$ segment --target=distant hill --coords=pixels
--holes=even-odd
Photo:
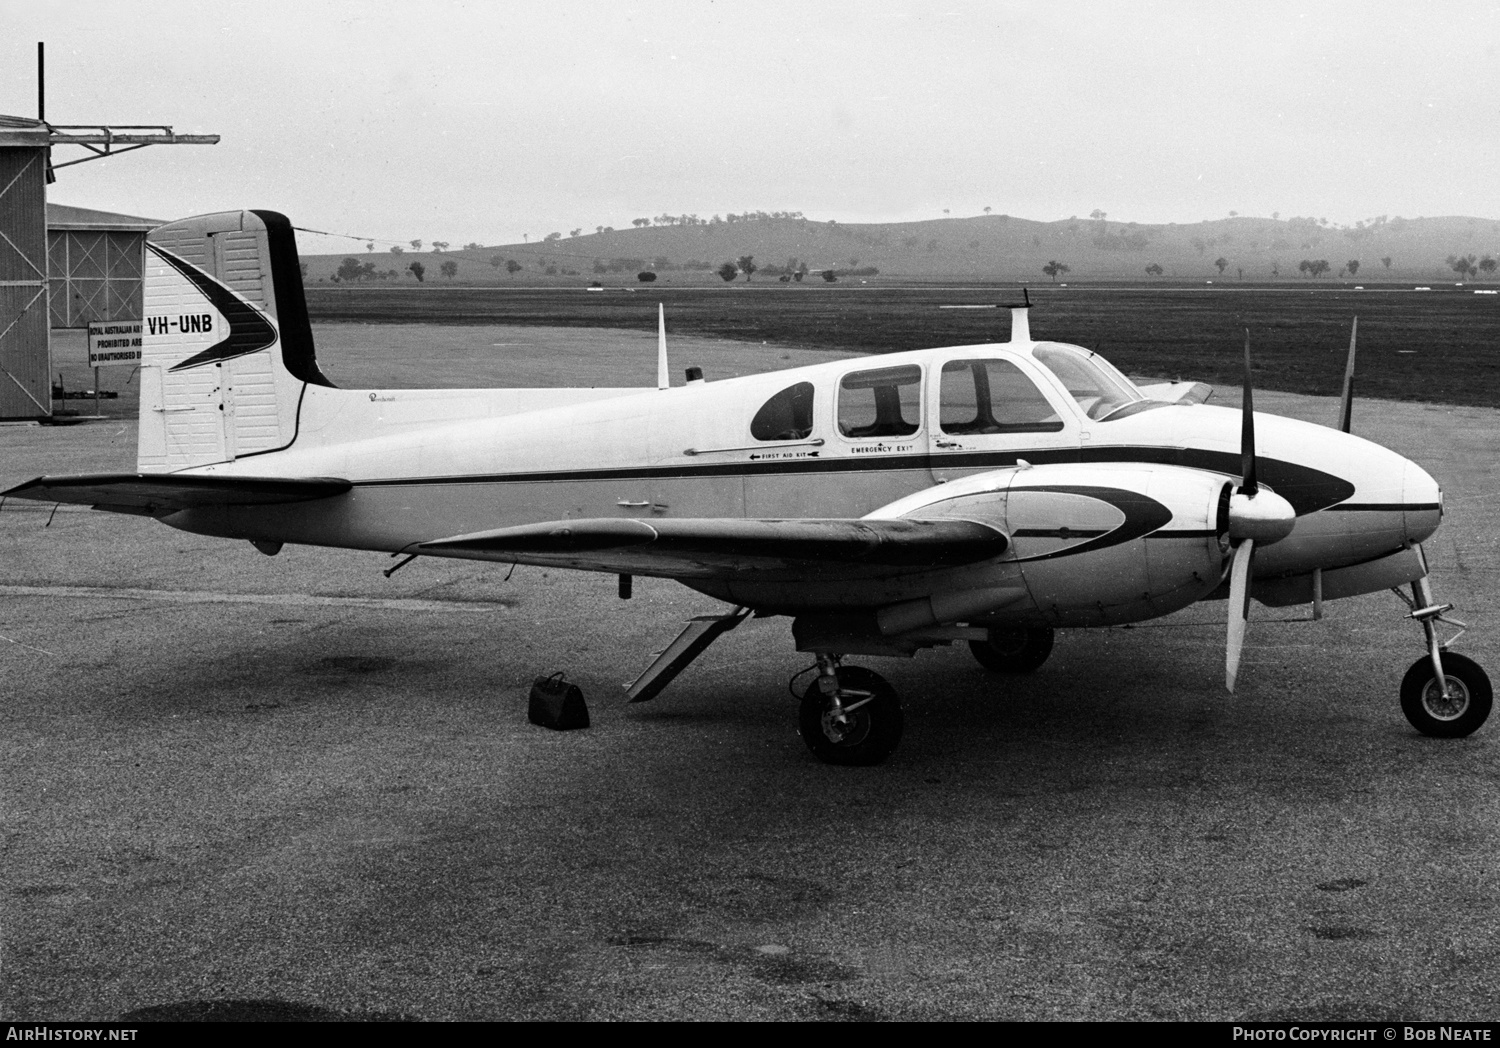
[[[963,280],[1049,282],[1043,268],[1056,261],[1068,267],[1056,280],[1267,281],[1304,279],[1301,262],[1328,262],[1327,271],[1308,280],[1452,282],[1461,279],[1445,259],[1472,257],[1480,282],[1500,279],[1494,259],[1500,258],[1500,221],[1467,217],[1374,219],[1348,228],[1307,218],[1280,219],[1236,217],[1202,223],[1153,225],[1084,217],[1043,223],[1002,214],[907,223],[851,224],[783,218],[659,225],[586,234],[540,243],[514,244],[441,252],[407,250],[398,255],[382,251],[303,257],[310,283],[331,282],[345,257],[373,266],[383,279],[414,284],[408,266],[421,261],[427,283],[488,284],[635,283],[638,271],[653,270],[661,282],[718,284],[717,266],[750,254],[759,268],[752,281],[775,281],[787,266],[808,268],[805,280],[820,281],[819,271],[830,269],[847,279]],[[439,269],[446,260],[457,264],[456,275],[446,279]],[[511,274],[504,263],[513,260],[523,268]],[[851,272],[875,268],[879,276]]]

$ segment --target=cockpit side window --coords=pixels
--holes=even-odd
[[[1032,355],[1059,378],[1090,420],[1103,420],[1127,406],[1145,399],[1127,379],[1099,356],[1071,346],[1052,344],[1039,346]]]
[[[813,430],[814,385],[808,382],[799,382],[780,391],[763,404],[751,421],[751,434],[754,439],[764,441],[799,440],[807,438]]]
[[[1028,432],[1055,432],[1064,429],[1063,421],[1032,380],[1010,361],[998,359],[949,360],[943,367],[941,376],[940,425],[944,433],[956,435]]]
[[[915,364],[849,373],[841,380],[838,401],[838,421],[840,433],[847,437],[899,437],[914,434],[919,428],[921,416],[921,368]]]

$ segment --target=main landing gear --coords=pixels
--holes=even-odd
[[[848,766],[867,766],[881,763],[894,751],[902,735],[903,713],[896,692],[884,678],[866,668],[840,665],[837,655],[818,653],[817,658],[817,676],[801,696],[799,719],[800,733],[812,753],[826,763]]]
[[[1035,628],[1017,627],[991,627],[986,640],[972,640],[968,642],[971,653],[984,668],[993,672],[1009,674],[1022,674],[1034,672],[1047,660],[1053,648],[1055,631],[1048,627]]]
[[[1460,636],[1466,624],[1444,617],[1453,605],[1435,603],[1426,577],[1412,583],[1413,600],[1409,600],[1398,590],[1393,591],[1411,606],[1411,616],[1422,624],[1429,652],[1409,668],[1401,684],[1400,699],[1403,712],[1411,725],[1424,734],[1435,737],[1454,738],[1470,735],[1486,721],[1492,709],[1492,687],[1484,670],[1472,660],[1446,649],[1458,635],[1445,642],[1438,639],[1436,623],[1441,621],[1460,628]]]

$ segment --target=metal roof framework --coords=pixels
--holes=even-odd
[[[65,125],[47,124],[49,146],[76,145],[88,150],[92,155],[50,165],[51,171],[140,149],[150,145],[205,144],[218,144],[221,136],[212,134],[178,134],[169,125]]]

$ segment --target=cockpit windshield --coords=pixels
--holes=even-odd
[[[1035,347],[1033,357],[1057,376],[1090,419],[1103,420],[1131,405],[1146,402],[1145,398],[1134,385],[1103,358],[1091,352],[1060,344],[1048,344]]]

